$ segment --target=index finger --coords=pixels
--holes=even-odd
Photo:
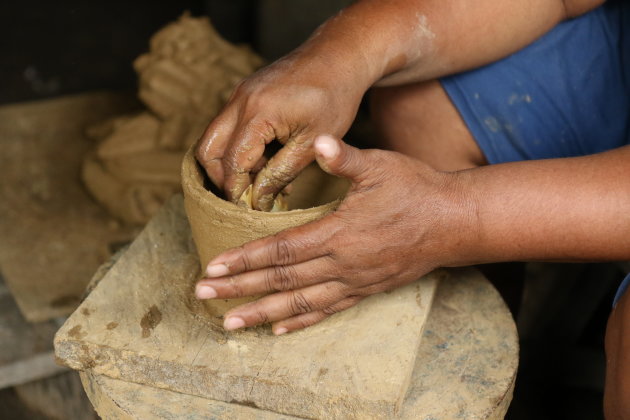
[[[196,147],[195,156],[198,162],[202,165],[211,181],[219,188],[223,189],[224,180],[223,159],[228,141],[234,125],[234,119],[231,112],[221,114],[212,120],[200,138]]]
[[[286,186],[296,178],[299,173],[315,159],[315,154],[312,146],[313,142],[312,138],[308,139],[297,137],[291,139],[269,160],[265,166],[256,176],[253,187],[252,202],[254,208],[259,210],[268,211],[273,207],[274,200],[278,193],[283,190]]]
[[[275,139],[275,134],[272,126],[263,121],[250,121],[241,127],[236,129],[231,138],[226,149],[223,161],[224,181],[224,190],[229,201],[236,202],[251,183],[251,173],[263,156],[266,145]]]
[[[206,270],[207,277],[212,278],[236,274],[276,266],[286,266],[300,263],[331,254],[327,246],[328,241],[338,230],[329,223],[329,215],[322,219],[294,228],[286,230],[274,235],[247,243],[240,247],[226,251],[210,261]]]

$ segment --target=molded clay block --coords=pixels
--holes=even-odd
[[[390,419],[397,415],[409,385],[421,336],[440,273],[433,273],[409,285],[391,292],[368,297],[357,305],[304,330],[275,337],[267,325],[228,333],[205,316],[198,316],[195,306],[200,304],[193,296],[193,285],[199,275],[199,263],[180,195],[176,196],[155,217],[60,329],[55,338],[56,356],[61,363],[78,370],[91,369],[92,373],[226,402],[235,402],[298,417],[330,419]]]
[[[317,165],[310,165],[293,183],[292,193],[286,196],[290,211],[278,212],[263,212],[241,207],[218,197],[204,187],[203,171],[195,160],[193,147],[186,154],[182,167],[182,183],[185,200],[185,206],[203,272],[209,261],[224,251],[244,244],[253,240],[272,235],[286,229],[314,221],[335,210],[348,188],[348,181],[331,176],[322,171]],[[223,315],[227,310],[238,305],[256,299],[250,297],[241,299],[223,300],[208,300],[203,303],[210,315],[215,316]]]
[[[249,49],[231,44],[220,37],[207,18],[193,18],[187,13],[177,20],[167,25],[153,36],[150,43],[150,51],[140,56],[133,64],[139,76],[139,98],[148,107],[143,113],[129,117],[121,117],[90,130],[100,141],[96,148],[86,156],[83,172],[85,185],[90,193],[114,216],[126,224],[144,225],[174,192],[180,192],[181,160],[187,150],[199,137],[227,100],[235,85],[262,65],[262,60]]]

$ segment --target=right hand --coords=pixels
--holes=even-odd
[[[210,124],[202,136],[196,150],[196,156],[214,184],[223,189],[228,200],[236,202],[248,186],[253,183],[253,207],[259,210],[268,210],[272,207],[275,196],[293,180],[304,167],[314,160],[313,141],[318,135],[326,133],[341,137],[347,132],[356,114],[360,101],[367,87],[356,86],[350,73],[334,70],[334,66],[298,51],[260,70],[240,83],[221,112]],[[284,145],[267,163],[263,155],[267,145],[275,139]]]

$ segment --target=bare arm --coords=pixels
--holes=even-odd
[[[482,0],[473,2],[462,0],[362,0],[349,7],[325,23],[300,49],[327,64],[339,65],[340,70],[347,66],[355,71],[362,69],[363,91],[376,82],[381,85],[399,84],[427,80],[481,66],[497,60],[521,49],[548,31],[562,20],[582,14],[602,4],[605,0]]]
[[[476,204],[471,226],[475,226],[475,233],[468,238],[468,245],[458,250],[458,264],[519,260],[596,261],[630,260],[630,145],[607,152],[583,157],[519,162],[484,167],[462,172],[458,174],[469,201]]]
[[[343,137],[354,118],[361,99],[368,88],[376,83],[383,85],[399,84],[430,79],[487,63],[505,56],[527,45],[563,19],[586,11],[602,3],[598,0],[361,0],[344,10],[321,26],[300,48],[247,79],[240,85],[224,109],[208,127],[201,139],[197,151],[197,157],[214,183],[225,190],[228,199],[236,201],[249,184],[253,183],[253,204],[256,209],[270,210],[275,195],[294,179],[301,170],[314,159],[313,140],[322,133]],[[262,158],[266,145],[276,139],[285,145],[265,166]]]

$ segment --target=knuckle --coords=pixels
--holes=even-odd
[[[297,324],[298,329],[302,329],[306,328],[310,326],[314,323],[313,320],[302,318],[298,319],[297,322],[298,326]]]
[[[334,314],[338,312],[339,310],[333,306],[329,306],[331,307],[324,308],[322,311],[325,315],[329,316]]]
[[[223,157],[223,164],[228,171],[239,175],[248,172],[240,166],[238,159],[238,154],[237,150],[232,149]]]
[[[203,144],[196,148],[195,153],[195,157],[198,162],[204,167],[208,166],[213,163],[217,162],[222,158],[213,156],[207,149],[207,147],[203,147]]]
[[[242,92],[245,90],[247,82],[248,82],[248,78],[244,78],[237,83],[236,84],[233,91],[234,91],[235,93],[242,94],[246,92]]]
[[[273,291],[277,291],[275,280],[275,269],[269,269],[264,271],[264,276],[265,290],[269,292]]]
[[[249,77],[239,80],[235,85],[228,99],[227,104],[233,104],[241,99],[245,98],[245,99],[249,96],[250,86],[251,82]]]
[[[392,175],[385,169],[391,166],[389,160],[382,150],[366,150],[364,155],[362,157],[360,164],[364,166],[366,170],[358,176],[358,181],[369,184],[379,184],[390,177]]]
[[[389,286],[387,282],[383,281],[384,282],[379,282],[365,287],[359,290],[357,294],[362,297],[365,297],[384,292],[388,290]]]
[[[255,315],[257,322],[257,323],[261,323],[261,324],[269,322],[269,317],[267,313],[260,310],[256,310]]]
[[[275,242],[274,251],[275,264],[282,265],[287,265],[291,264],[295,262],[295,255],[292,244],[286,239],[282,237],[278,237]]]
[[[202,164],[206,164],[207,156],[205,152],[205,148],[203,146],[205,142],[201,141],[197,147],[195,149],[195,156],[196,160]]]
[[[233,295],[236,298],[240,298],[244,296],[244,292],[242,287],[240,283],[237,280],[235,276],[231,276],[230,275],[229,280]]]
[[[296,291],[291,293],[289,297],[289,308],[290,312],[294,315],[311,312],[312,311],[312,307],[310,303],[306,297],[300,292]]]
[[[329,316],[342,311],[353,306],[363,299],[361,295],[353,295],[341,301],[322,310],[322,312]]]
[[[250,271],[252,266],[250,258],[247,253],[244,247],[242,246],[238,248],[240,252],[239,256],[240,264],[243,269],[244,272]]]
[[[270,189],[277,189],[285,186],[295,178],[295,176],[292,166],[284,164],[278,165],[274,165],[274,167],[267,167],[263,174],[264,177],[269,179],[272,184],[270,185]]]
[[[296,287],[297,279],[297,274],[294,268],[287,266],[280,265],[278,266],[274,266],[273,271],[273,278],[272,285],[273,289],[278,290],[290,290]]]

